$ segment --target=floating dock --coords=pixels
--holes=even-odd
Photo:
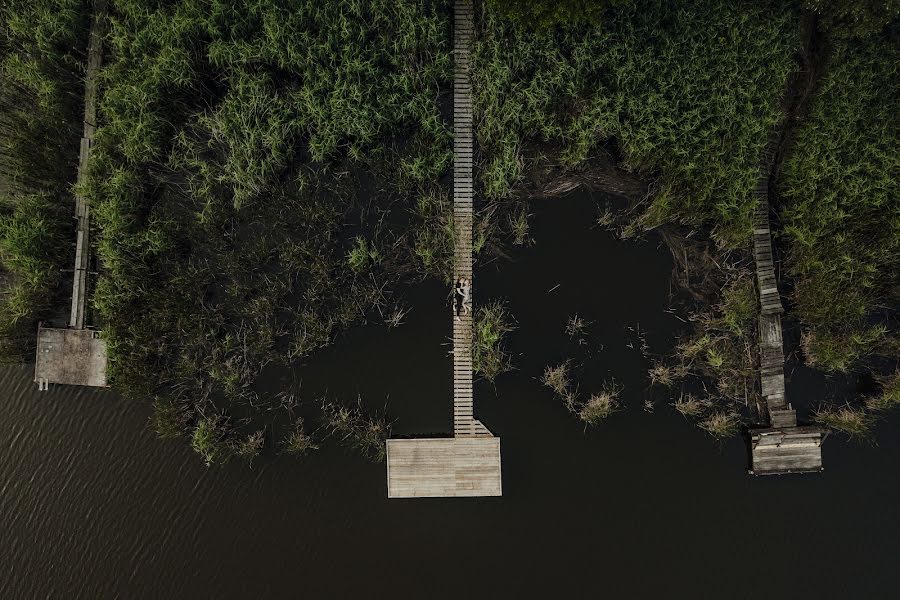
[[[387,441],[388,498],[498,496],[502,495],[500,441],[474,415],[472,348],[473,334],[472,311],[453,319],[453,381],[454,401],[453,438],[407,439],[392,439]],[[473,120],[470,64],[474,27],[473,0],[456,0],[454,4],[454,82],[453,105],[454,160],[453,194],[454,252],[454,281],[467,277],[474,292],[472,265],[473,181]]]

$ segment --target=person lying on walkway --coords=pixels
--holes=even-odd
[[[462,278],[462,285],[460,289],[460,293],[462,296],[462,305],[463,315],[466,315],[470,313],[470,306],[472,301],[471,294],[471,285],[468,279]]]
[[[455,318],[458,322],[464,306],[464,298],[463,287],[465,282],[464,278],[459,278],[455,284],[454,293],[454,306]]]

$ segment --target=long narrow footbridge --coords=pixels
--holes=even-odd
[[[787,400],[785,386],[784,357],[781,315],[784,311],[777,282],[770,230],[769,181],[778,139],[773,135],[766,148],[758,184],[754,194],[756,201],[753,238],[760,306],[759,325],[759,344],[761,393],[765,401],[764,411],[768,426],[751,430],[750,435],[752,467],[750,472],[759,475],[822,471],[821,445],[826,432],[820,427],[798,425],[796,412]]]
[[[407,497],[496,496],[502,495],[500,451],[500,441],[474,415],[472,344],[473,340],[472,310],[457,319],[448,314],[453,323],[453,438],[391,439],[387,441],[387,464],[388,496],[392,498]],[[472,244],[473,206],[473,115],[470,66],[474,29],[473,0],[454,0],[454,74],[453,107],[454,163],[453,177],[454,281],[465,278],[471,282],[474,296]]]
[[[84,96],[83,134],[80,145],[75,203],[76,237],[75,258],[70,316],[67,328],[55,328],[39,326],[37,338],[37,353],[35,367],[35,380],[40,390],[47,390],[50,384],[62,384],[100,387],[106,385],[107,354],[105,341],[101,339],[100,332],[86,327],[86,306],[88,294],[88,277],[90,273],[90,208],[88,200],[80,192],[87,176],[96,122],[96,107],[99,88],[99,73],[102,62],[102,44],[106,19],[106,0],[95,0],[88,49]]]

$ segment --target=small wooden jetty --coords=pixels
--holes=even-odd
[[[809,472],[822,471],[821,444],[827,432],[822,428],[811,426],[798,426],[796,412],[787,401],[785,392],[784,357],[781,316],[784,311],[775,274],[770,225],[768,194],[769,175],[777,142],[774,138],[768,144],[759,182],[754,193],[757,201],[753,235],[755,260],[760,303],[759,328],[760,381],[769,427],[752,429],[750,433],[751,455],[751,474],[761,475]]]
[[[40,325],[38,330],[35,380],[40,390],[47,390],[50,384],[60,384],[102,387],[106,385],[106,344],[98,331],[86,328],[85,314],[86,310],[90,256],[90,209],[88,201],[80,192],[81,186],[85,181],[94,137],[99,76],[102,59],[102,43],[106,14],[106,0],[96,0],[89,42],[85,84],[84,101],[83,135],[81,139],[77,177],[75,218],[77,222],[76,231],[76,251],[70,316],[67,328],[46,328]]]
[[[454,402],[454,438],[408,439],[390,439],[387,443],[388,498],[417,497],[498,496],[502,494],[501,477],[500,441],[474,415],[472,348],[473,332],[472,314],[470,312],[453,321],[453,380]],[[468,278],[474,291],[472,266],[473,181],[473,119],[470,65],[474,27],[473,0],[454,0],[454,93],[453,97],[454,169],[453,188],[454,210],[454,282],[462,277]]]

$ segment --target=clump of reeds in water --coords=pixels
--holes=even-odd
[[[511,361],[503,346],[503,342],[506,335],[515,329],[510,314],[501,302],[497,301],[478,308],[475,312],[473,332],[473,370],[490,381],[494,381],[497,376],[511,369]]]
[[[698,423],[701,428],[717,438],[725,438],[733,436],[738,432],[740,425],[740,418],[736,413],[730,412],[716,411]]]
[[[600,392],[592,395],[586,400],[581,400],[576,389],[573,389],[570,374],[570,362],[567,361],[558,365],[546,367],[541,379],[542,383],[553,391],[555,396],[561,400],[568,411],[579,418],[587,426],[595,426],[619,409],[619,398],[622,388],[612,382],[605,384]]]
[[[302,456],[307,454],[311,451],[320,448],[314,441],[311,435],[305,431],[304,420],[302,417],[295,420],[290,431],[284,440],[283,445],[283,452],[296,456]]]
[[[587,425],[597,425],[609,416],[619,408],[619,396],[621,389],[614,385],[609,385],[599,393],[591,395],[587,400],[579,405],[577,413],[579,418]]]
[[[875,415],[863,408],[845,405],[838,408],[828,407],[823,407],[814,412],[813,420],[832,429],[845,433],[851,437],[865,439],[870,438],[872,428],[876,421]]]
[[[691,417],[695,418],[700,416],[710,405],[708,401],[702,400],[691,394],[683,394],[675,401],[674,406],[679,413],[686,417]]]
[[[201,417],[193,431],[191,438],[191,446],[203,459],[207,466],[226,462],[232,453],[232,449],[225,439],[227,428],[227,421],[217,414],[210,417]]]
[[[386,453],[385,443],[390,434],[391,424],[382,416],[374,416],[366,414],[361,407],[361,399],[358,399],[356,406],[350,407],[339,403],[322,400],[322,407],[324,424],[329,434],[338,438],[342,443],[377,463],[384,460]]]
[[[559,365],[546,367],[541,380],[543,384],[551,389],[559,396],[564,397],[568,393],[571,383],[569,375],[569,365],[568,361]]]
[[[568,337],[580,345],[584,345],[586,342],[586,331],[590,323],[576,314],[569,318],[567,322],[565,331]]]
[[[234,450],[236,455],[250,462],[255,458],[261,454],[265,444],[265,430],[257,430],[238,440],[235,444]]]

